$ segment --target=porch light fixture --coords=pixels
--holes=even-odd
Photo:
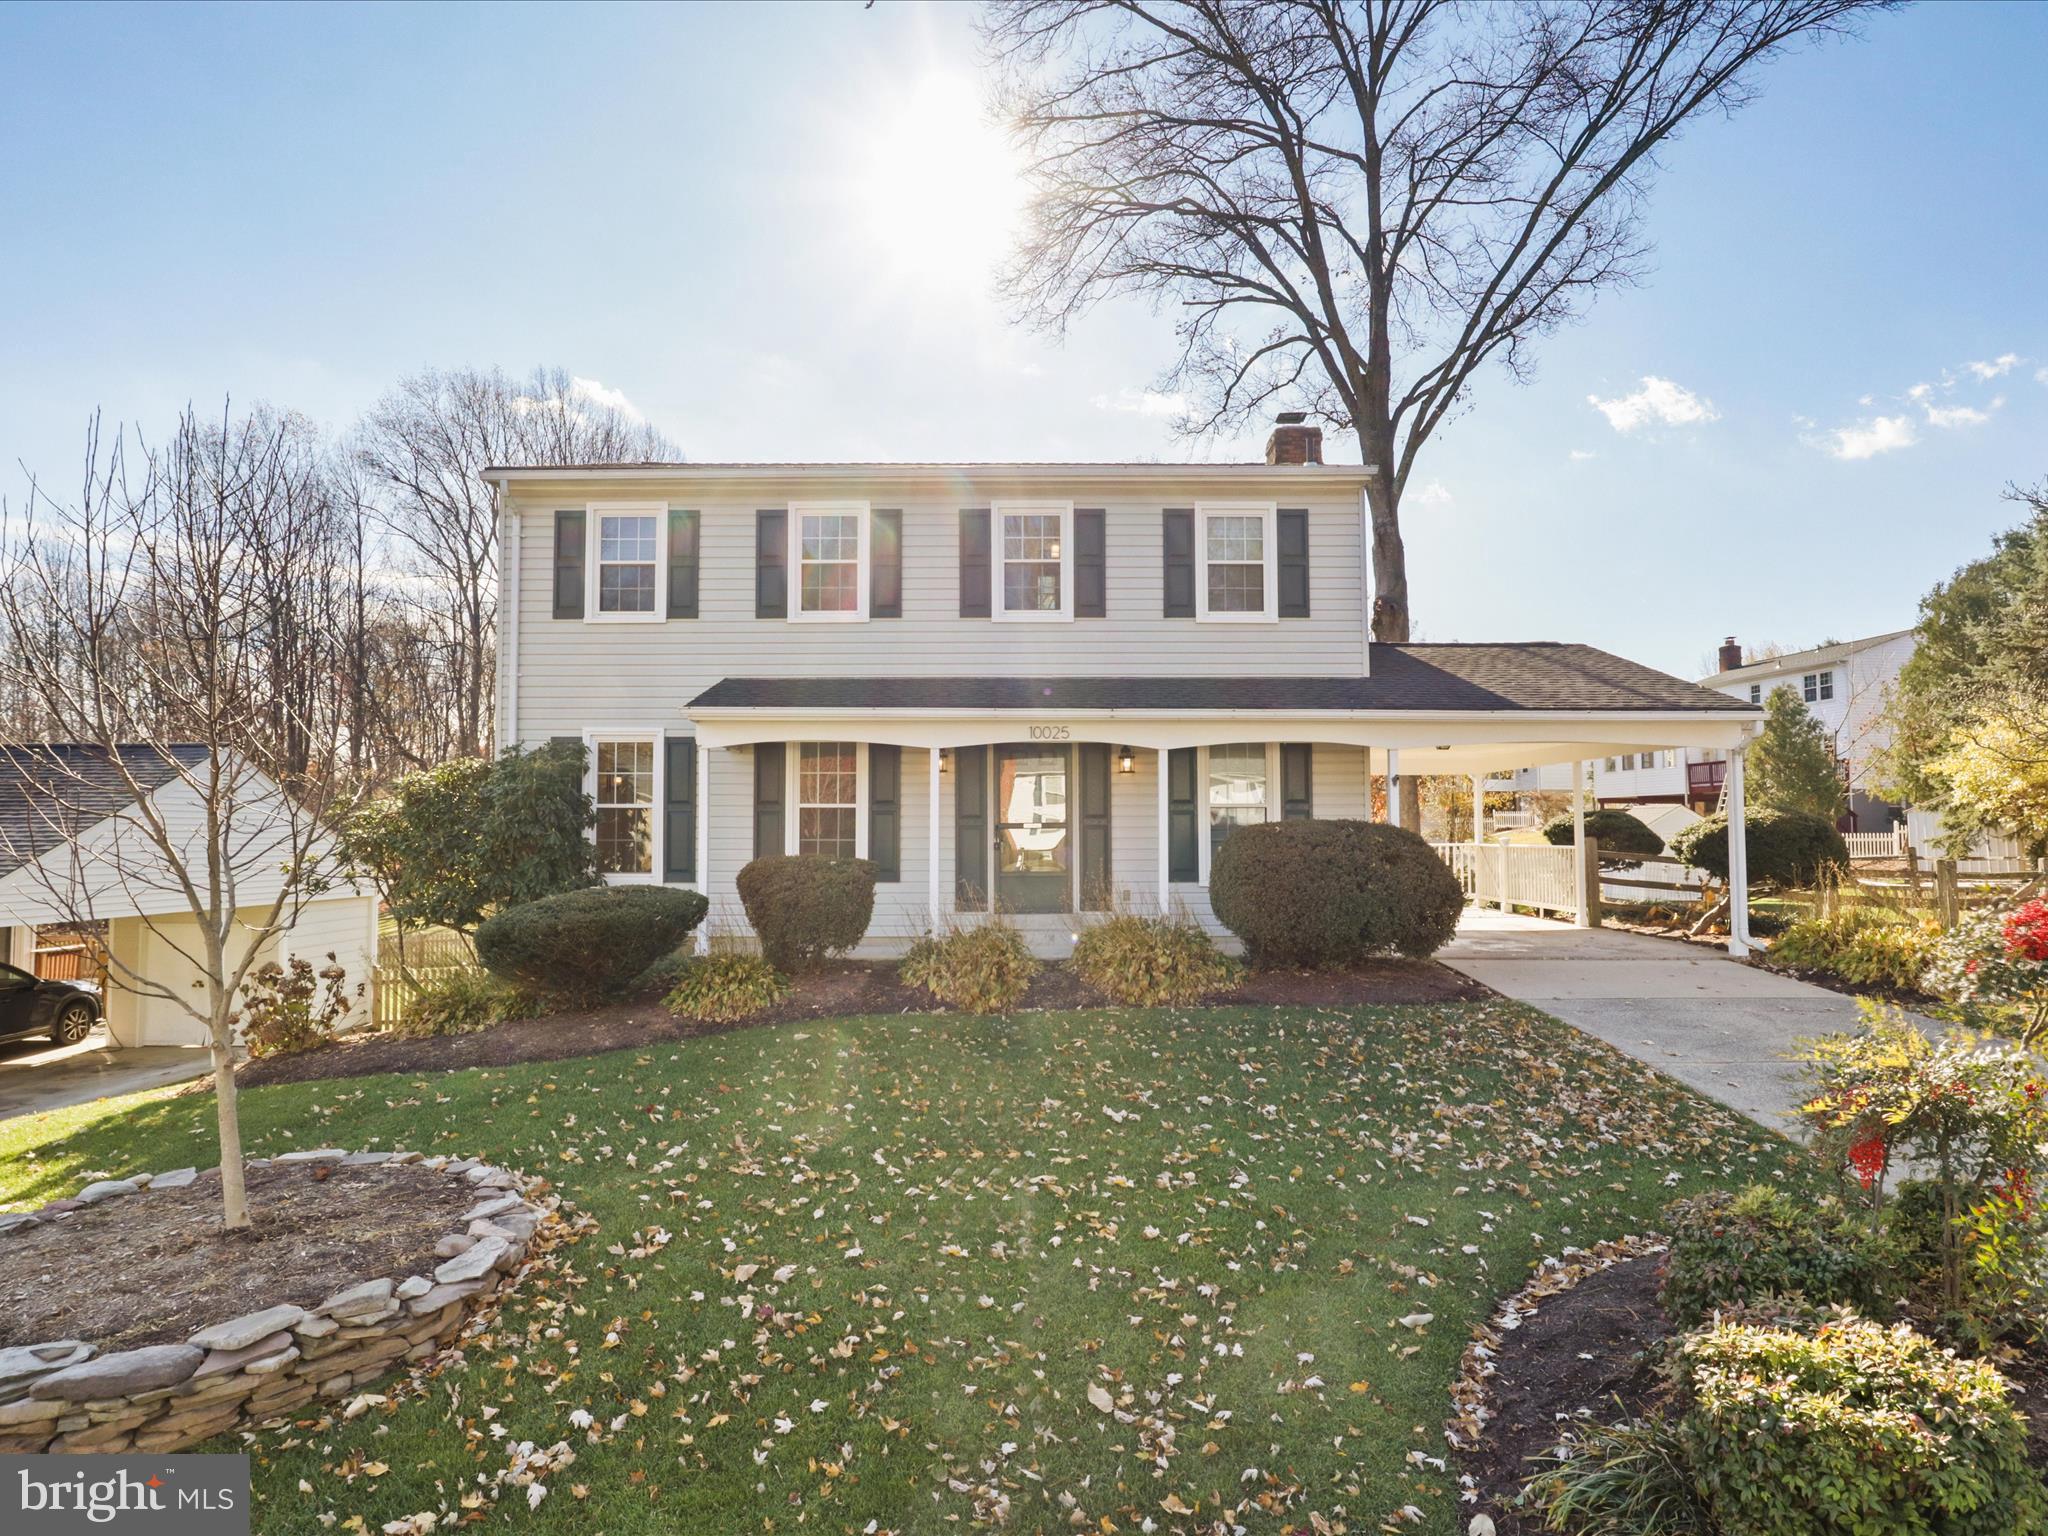
[[[1135,755],[1133,749],[1128,746],[1120,746],[1117,750],[1117,770],[1119,774],[1128,775],[1135,773]]]
[[[942,776],[950,774],[952,768],[953,752],[951,748],[941,748],[939,755],[939,771]]]

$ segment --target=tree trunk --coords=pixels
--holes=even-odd
[[[230,1231],[250,1226],[246,1197],[245,1174],[239,1128],[237,1089],[233,1073],[234,1057],[232,1045],[222,1046],[217,1035],[211,1049],[213,1065],[221,1165],[224,1227]]]
[[[1404,545],[1399,522],[1399,489],[1394,469],[1395,445],[1392,424],[1360,424],[1359,437],[1363,460],[1373,471],[1366,485],[1371,527],[1371,561],[1374,589],[1371,637],[1376,642],[1405,642],[1410,638],[1411,626]],[[1395,823],[1418,834],[1421,829],[1420,785],[1415,774],[1402,774],[1396,804],[1389,809]]]

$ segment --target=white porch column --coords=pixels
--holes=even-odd
[[[1574,778],[1572,804],[1575,888],[1579,895],[1575,905],[1575,927],[1590,927],[1591,914],[1588,910],[1585,894],[1588,888],[1589,873],[1586,866],[1585,829],[1585,806],[1588,763],[1585,759],[1574,762]]]
[[[1170,796],[1169,773],[1169,755],[1166,748],[1156,750],[1158,790],[1158,888],[1160,917],[1170,916],[1171,907]]]
[[[712,913],[708,906],[711,896],[709,861],[709,748],[700,744],[696,748],[695,864],[698,888],[707,899],[707,913],[696,932],[695,952],[702,955],[709,953],[710,932]]]
[[[1484,841],[1484,775],[1476,774],[1471,777],[1472,805],[1472,840],[1476,845]]]
[[[928,921],[933,933],[941,927],[941,866],[940,847],[941,817],[940,810],[942,749],[935,747],[929,750],[928,855]]]
[[[1744,957],[1751,947],[1748,926],[1748,880],[1746,836],[1745,771],[1746,749],[1738,746],[1729,752],[1727,774],[1728,808],[1729,935],[1728,950],[1731,956]]]

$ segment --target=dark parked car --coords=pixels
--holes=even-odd
[[[0,1041],[45,1034],[59,1044],[73,1044],[85,1039],[101,1016],[100,996],[89,986],[65,981],[42,979],[11,965],[0,964]]]

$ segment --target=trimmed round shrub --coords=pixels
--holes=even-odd
[[[679,1017],[717,1023],[736,1022],[763,1012],[779,1001],[788,992],[788,982],[762,957],[741,953],[717,953],[688,961],[663,1003]]]
[[[2026,1422],[2010,1403],[2010,1384],[1988,1363],[1956,1356],[1904,1325],[1889,1327],[1852,1318],[1808,1333],[1726,1325],[1691,1333],[1680,1345],[1679,1366],[1690,1387],[1690,1403],[1678,1422],[1685,1458],[1717,1530],[1753,1536],[1813,1536],[1814,1532],[1941,1533],[1945,1536],[2039,1536],[2048,1529],[2048,1494],[2028,1463]]]
[[[998,919],[977,926],[919,938],[913,943],[899,967],[899,975],[908,984],[924,988],[945,1005],[976,1013],[999,1013],[1021,1004],[1039,967],[1017,928]]]
[[[866,935],[873,913],[877,867],[868,860],[837,860],[815,855],[774,855],[755,859],[740,869],[736,887],[748,918],[772,967],[786,974],[795,974],[854,947]]]
[[[1585,836],[1597,842],[1602,854],[1626,854],[1653,857],[1664,852],[1664,842],[1650,827],[1629,812],[1613,807],[1589,809],[1584,818]],[[1574,840],[1574,821],[1569,813],[1551,819],[1542,829],[1544,838],[1553,845],[1570,846]]]
[[[1465,901],[1457,877],[1421,836],[1397,826],[1363,821],[1302,819],[1263,823],[1239,828],[1217,849],[1212,866],[1210,896],[1217,919],[1244,942],[1250,962],[1256,967],[1331,965],[1391,951],[1418,957],[1430,955],[1452,937]]]
[[[659,886],[616,886],[581,889],[514,906],[484,921],[474,937],[479,960],[496,977],[549,992],[579,997],[613,994],[628,987],[651,963],[674,950],[704,918],[709,904],[702,893]]]
[[[1746,813],[1750,884],[1795,887],[1814,885],[1825,872],[1846,872],[1850,863],[1845,841],[1830,820],[1810,813],[1761,809]],[[1728,877],[1728,826],[1725,814],[1715,814],[1678,833],[1671,842],[1671,852],[1685,864],[1724,882]]]
[[[1818,1305],[1842,1303],[1868,1309],[1878,1302],[1879,1269],[1865,1236],[1839,1206],[1801,1201],[1770,1186],[1754,1185],[1738,1193],[1720,1191],[1672,1203],[1665,1213],[1670,1239],[1660,1300],[1676,1327],[1691,1327],[1718,1309],[1746,1304],[1768,1295],[1798,1295]]]
[[[1240,973],[1235,963],[1219,951],[1206,932],[1193,923],[1119,913],[1082,931],[1075,945],[1071,963],[1082,979],[1117,1003],[1133,1006],[1186,1006],[1234,985]]]

